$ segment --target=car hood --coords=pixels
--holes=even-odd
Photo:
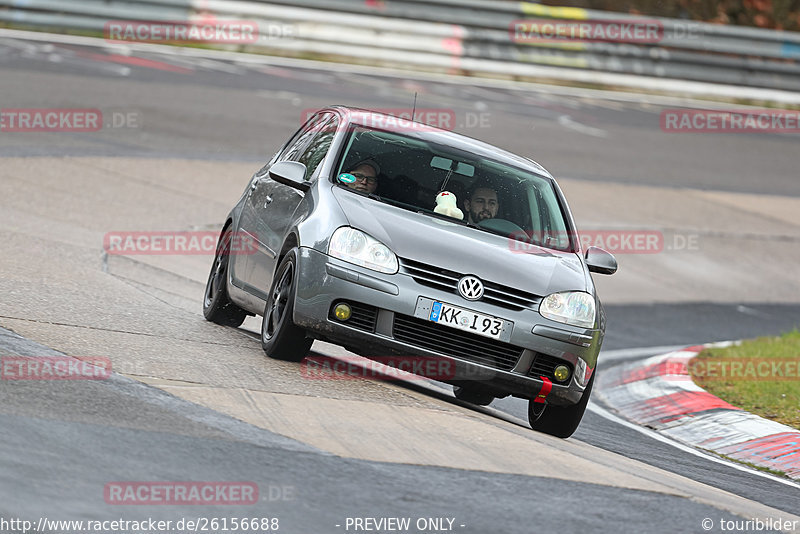
[[[587,276],[582,262],[575,253],[557,252],[526,245],[520,253],[519,243],[511,239],[394,206],[333,186],[333,192],[350,225],[363,231],[387,245],[398,257],[410,259],[465,274],[472,274],[484,280],[512,287],[542,296],[558,291],[575,290],[587,290]]]

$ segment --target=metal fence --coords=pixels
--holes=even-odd
[[[277,52],[308,56],[328,55],[353,60],[515,77],[570,79],[592,83],[601,72],[645,77],[689,80],[795,91],[800,91],[800,33],[718,25],[570,8],[501,0],[247,0],[0,0],[0,21],[19,25],[63,29],[103,31],[109,20],[180,22],[205,20],[209,17],[252,21],[260,26],[260,40],[241,46],[248,51]],[[657,39],[620,41],[547,39],[519,29],[544,28],[547,22],[563,27],[585,25],[589,28],[652,24],[659,28]]]

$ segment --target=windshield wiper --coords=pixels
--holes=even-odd
[[[491,229],[474,223],[470,223],[470,227],[476,228],[492,234],[497,235],[508,238],[509,234],[505,232],[500,231]]]
[[[418,209],[415,206],[393,199],[385,197],[381,197],[372,193],[369,198],[373,198],[381,202],[388,203],[388,204],[408,210],[414,210]]]
[[[458,219],[442,214],[429,210],[420,209],[416,212],[419,213],[447,221],[452,222],[471,228],[473,228],[491,233],[497,235],[501,235],[505,236],[505,234],[497,232],[481,226],[466,219]]]
[[[458,219],[442,214],[432,211],[424,209],[415,208],[418,214],[428,215],[429,216],[447,221],[456,223],[467,226],[474,226],[474,223],[469,222],[468,220],[464,220]]]
[[[355,190],[356,193],[367,197],[377,201],[412,211],[415,211],[419,214],[427,215],[439,219],[484,231],[492,234],[507,237],[504,233],[495,231],[481,226],[466,219],[458,219],[426,209],[399,201],[381,196],[374,193],[367,193]]]
[[[359,191],[355,191],[356,193],[367,197],[376,201],[389,204],[398,207],[409,210],[417,210],[418,208],[409,204],[404,203],[396,200],[378,195],[374,193],[367,193]]]
[[[464,220],[454,218],[428,210],[423,210],[419,209],[417,213],[426,215],[447,221],[457,223],[461,225],[503,237],[510,237],[507,233],[491,229],[470,221],[467,219],[462,219]]]
[[[341,184],[344,188],[354,193],[382,202],[388,200],[374,193],[369,193],[350,188]]]

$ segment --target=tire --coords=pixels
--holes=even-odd
[[[204,294],[203,309],[204,317],[209,321],[222,325],[236,327],[240,326],[249,314],[230,301],[227,289],[228,268],[230,255],[231,237],[230,227],[226,227],[219,238],[214,260],[211,269]]]
[[[462,386],[453,385],[453,392],[456,398],[462,401],[481,406],[488,406],[495,398],[495,396],[476,387]]]
[[[592,391],[596,370],[578,403],[568,406],[559,406],[547,405],[545,409],[541,412],[541,403],[538,407],[531,399],[529,403],[528,414],[531,429],[561,438],[568,438],[576,431],[582,419]]]
[[[262,321],[261,336],[262,347],[264,351],[270,358],[288,361],[300,362],[309,352],[313,339],[307,337],[304,330],[295,325],[292,320],[297,269],[297,256],[296,249],[292,249],[284,256],[277,269],[265,308]]]

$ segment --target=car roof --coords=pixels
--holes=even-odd
[[[514,166],[524,168],[552,179],[552,175],[543,167],[533,160],[518,155],[471,137],[440,128],[404,118],[406,124],[413,124],[413,126],[407,126],[411,134],[425,140],[453,147],[483,157]],[[360,108],[336,105],[320,111],[331,111],[340,115],[347,124],[358,125],[381,130],[378,125],[395,123],[399,117],[393,115]],[[443,112],[449,111],[442,108]]]

